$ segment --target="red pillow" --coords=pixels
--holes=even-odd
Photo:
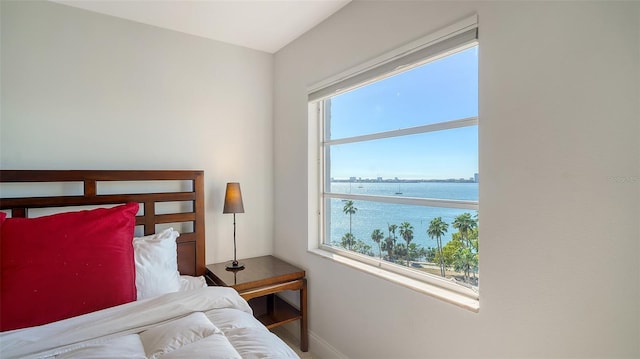
[[[10,330],[43,324],[83,314],[136,300],[135,269],[132,241],[134,236],[135,216],[138,210],[137,202],[115,207],[75,212],[69,212],[35,218],[10,218],[0,222],[1,260],[0,331]]]

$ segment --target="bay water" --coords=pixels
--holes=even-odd
[[[370,245],[374,253],[378,255],[378,246],[371,238],[372,233],[376,228],[382,231],[385,238],[389,236],[388,228],[389,224],[397,224],[397,243],[405,243],[399,233],[400,223],[409,222],[413,227],[414,238],[412,242],[424,248],[436,248],[436,240],[428,237],[427,230],[432,219],[439,217],[448,224],[448,230],[442,238],[443,245],[450,241],[453,233],[458,232],[452,225],[455,217],[466,212],[475,217],[476,210],[381,203],[358,200],[354,200],[354,205],[357,209],[356,213],[351,215],[351,232],[356,238]],[[461,200],[478,201],[478,183],[464,182],[332,182],[331,191],[335,193],[358,194]],[[349,215],[343,211],[346,201],[342,199],[331,199],[331,243],[340,243],[342,237],[349,232]]]

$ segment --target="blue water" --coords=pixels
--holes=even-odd
[[[358,240],[363,241],[371,246],[374,253],[378,254],[378,245],[371,240],[371,234],[375,229],[379,229],[388,237],[388,224],[395,224],[399,227],[402,222],[409,222],[414,228],[414,238],[412,242],[427,248],[436,246],[436,240],[428,237],[426,232],[431,220],[436,217],[442,217],[443,221],[449,224],[448,231],[442,239],[443,245],[451,240],[451,235],[458,231],[451,226],[456,216],[466,212],[475,215],[475,210],[393,204],[355,200],[354,205],[357,209],[356,213],[352,215],[352,232]],[[426,198],[465,200],[478,201],[478,183],[447,183],[433,182],[411,183],[356,183],[332,182],[331,187],[333,193],[343,193]],[[349,215],[343,212],[344,201],[337,199],[330,199],[332,228],[331,233],[331,242],[339,242],[344,234],[349,232]],[[396,232],[399,243],[405,243],[400,237],[398,228]]]

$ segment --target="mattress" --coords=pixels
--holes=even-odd
[[[299,358],[294,351],[253,317],[251,309],[234,289],[222,287],[205,287],[192,290],[171,293],[102,310],[44,325],[0,333],[1,358],[197,358]]]

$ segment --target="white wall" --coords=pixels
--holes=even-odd
[[[329,353],[324,341],[349,358],[576,357],[640,357],[640,272],[639,267],[640,211],[640,3],[626,2],[354,2],[275,55],[275,254],[305,268],[309,277],[311,350]],[[480,312],[476,314],[307,253],[307,118],[306,89],[310,85],[476,12],[480,22],[480,217],[481,277]]]
[[[0,166],[4,169],[201,169],[205,171],[206,203],[207,262],[217,262],[233,258],[232,215],[222,215],[225,182],[240,181],[246,213],[238,215],[238,256],[245,257],[271,253],[273,240],[273,123],[273,55],[102,15],[54,3],[1,1],[2,36],[1,55],[2,94],[0,132]]]

